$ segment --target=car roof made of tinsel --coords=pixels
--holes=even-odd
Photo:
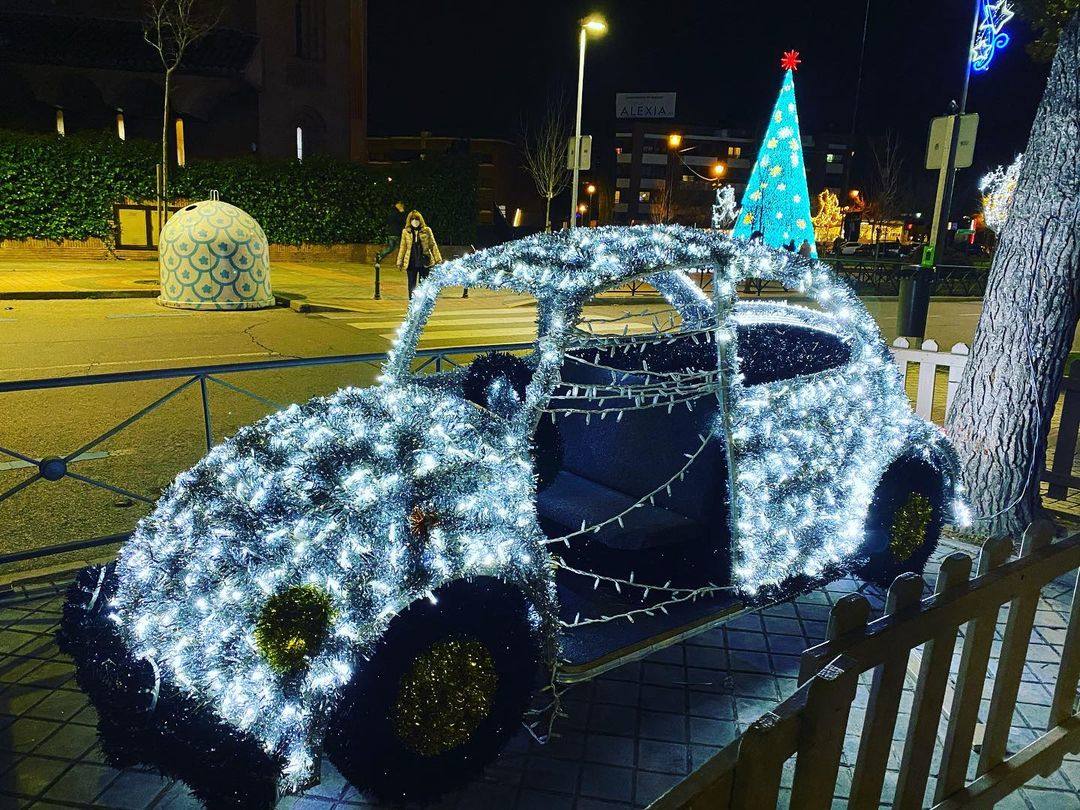
[[[710,231],[676,225],[581,228],[531,236],[473,253],[440,265],[432,274],[437,286],[469,286],[511,290],[532,295],[538,299],[552,295],[589,296],[616,285],[654,273],[675,270],[713,269],[726,266],[736,254],[747,253],[776,254],[766,249]]]

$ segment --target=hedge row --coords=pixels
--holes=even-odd
[[[419,207],[443,244],[467,244],[475,241],[477,169],[474,160],[466,155],[442,156],[395,168],[388,183],[386,169],[375,169],[353,162],[317,155],[303,161],[244,158],[190,162],[186,168],[171,170],[169,193],[173,199],[204,199],[216,188],[222,199],[242,207],[259,221],[271,242],[281,244],[325,244],[381,242],[385,239],[386,219],[393,199],[400,197],[407,207]],[[113,204],[125,199],[150,200],[155,196],[155,167],[161,148],[151,141],[123,141],[104,135],[72,136],[36,135],[0,131],[0,238],[81,239],[97,237],[111,243],[114,238]]]

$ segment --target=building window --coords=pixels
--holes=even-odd
[[[183,118],[177,117],[175,122],[176,156],[177,165],[183,168],[186,164],[186,156]]]
[[[638,198],[639,203],[650,203],[651,199],[651,191],[639,191]]]
[[[619,204],[621,201],[621,190],[617,189],[614,192],[614,203]]]
[[[55,114],[56,130],[57,134],[63,137],[66,135],[63,109],[58,107]]]
[[[116,125],[118,138],[122,141],[126,141],[126,135],[123,111],[118,110],[116,114]]]
[[[728,157],[733,158],[737,158],[741,157],[742,151],[742,147],[738,146],[728,146],[727,151]]]
[[[831,164],[836,162],[839,160],[839,156],[833,153],[828,153],[826,156],[826,162]]]
[[[300,126],[296,126],[296,157],[298,161],[303,161],[303,128]]]
[[[295,0],[294,10],[295,40],[295,55],[301,59],[314,60],[322,60],[325,56],[325,0]]]

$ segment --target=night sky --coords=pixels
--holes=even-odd
[[[846,131],[850,125],[865,7],[864,0],[747,2],[624,0],[596,4],[526,0],[515,4],[481,0],[465,3],[425,0],[394,4],[383,1],[370,3],[370,130],[373,135],[415,133],[423,129],[442,135],[516,137],[522,116],[538,116],[550,91],[563,87],[569,105],[576,86],[576,21],[593,9],[605,14],[611,28],[603,39],[591,40],[586,64],[585,131],[598,139],[597,146],[608,155],[615,126],[614,93],[622,91],[677,91],[677,122],[762,129],[780,86],[780,53],[794,47],[804,59],[796,80],[803,132]],[[960,94],[973,5],[969,0],[873,0],[858,131],[864,138],[895,129],[903,138],[908,168],[930,178],[921,165],[929,120]],[[1019,17],[1010,24],[1014,42],[996,57],[990,73],[974,75],[969,110],[981,113],[975,172],[961,172],[960,186],[970,188],[983,169],[1007,161],[1024,147],[1049,67],[1032,61],[1023,47],[1033,34]]]

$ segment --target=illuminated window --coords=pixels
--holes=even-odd
[[[831,164],[836,162],[840,159],[838,155],[829,152],[826,156],[826,162]]]
[[[296,126],[296,157],[298,161],[303,161],[303,128],[300,126]]]
[[[742,149],[740,146],[729,146],[727,149],[727,153],[728,157],[737,158],[741,157]]]
[[[621,190],[616,189],[614,193],[614,202],[617,204],[621,202]]]
[[[126,141],[126,135],[124,117],[123,112],[118,110],[116,114],[117,137],[122,141]]]
[[[649,203],[651,199],[651,191],[639,191],[638,197],[639,203]]]
[[[65,126],[63,109],[57,107],[55,117],[57,134],[61,136],[65,136]]]
[[[178,167],[184,167],[186,164],[186,156],[183,119],[178,116],[175,121],[176,155],[176,159]]]

